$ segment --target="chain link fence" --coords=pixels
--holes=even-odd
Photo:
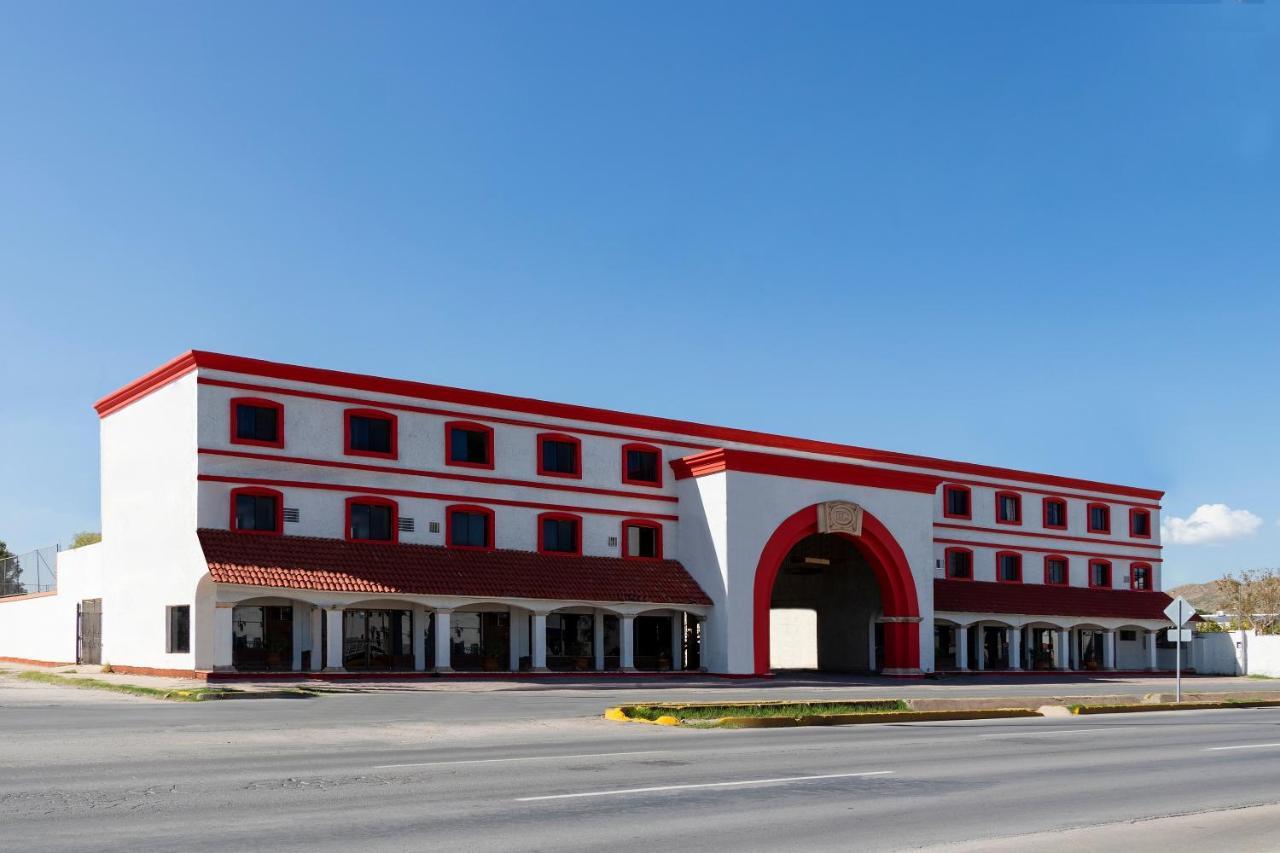
[[[0,597],[56,591],[56,564],[58,545],[42,548],[0,560]]]

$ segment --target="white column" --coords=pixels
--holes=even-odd
[[[335,607],[326,611],[327,627],[327,651],[325,672],[339,672],[344,670],[343,661],[343,610],[339,607]]]
[[[593,617],[593,636],[594,670],[599,671],[605,670],[604,628],[605,612],[596,608]]]
[[[956,665],[958,670],[963,671],[968,671],[968,630],[967,626],[960,626],[956,628]]]
[[[1009,641],[1008,645],[1009,667],[1010,670],[1021,670],[1022,628],[1020,627],[1011,627],[1007,629]]]
[[[1103,660],[1103,669],[1107,670],[1111,670],[1115,669],[1115,641],[1116,631],[1107,629],[1104,633]]]
[[[974,625],[976,636],[975,651],[974,670],[980,672],[985,670],[985,643],[984,630],[981,622]]]
[[[526,655],[532,657],[532,650],[530,646],[530,623],[531,615],[529,611],[513,607],[510,616],[512,647],[512,671],[518,671],[520,666],[520,658]]]
[[[415,671],[425,671],[427,658],[426,649],[426,639],[429,616],[424,607],[415,605],[412,609],[412,639],[414,666]]]
[[[1057,634],[1056,655],[1058,668],[1064,670],[1070,669],[1070,633],[1069,629],[1058,629]]]
[[[547,641],[546,613],[540,613],[535,611],[532,615],[532,648],[531,661],[533,672],[543,672],[547,671],[546,659],[547,655],[546,639]]]
[[[302,670],[302,658],[305,632],[309,627],[305,622],[304,617],[308,609],[306,605],[295,602],[292,606],[292,651],[291,670],[296,672]]]
[[[435,609],[434,614],[435,672],[451,672],[451,609]]]
[[[677,613],[671,617],[672,652],[671,665],[671,671],[680,671],[683,667],[683,642],[684,638],[683,621],[683,613]]]
[[[519,671],[520,645],[520,633],[516,626],[522,626],[526,623],[517,619],[516,608],[512,607],[509,611],[508,625],[509,631],[509,652],[508,669],[512,672]]]
[[[216,603],[214,615],[214,635],[213,666],[214,670],[228,670],[232,668],[233,630],[233,604],[227,603]]]
[[[634,615],[622,615],[620,621],[621,669],[627,672],[635,672],[634,659]]]
[[[1154,630],[1149,630],[1145,632],[1148,648],[1148,669],[1154,671],[1158,668],[1157,657],[1157,644],[1158,632]]]

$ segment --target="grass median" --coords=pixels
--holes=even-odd
[[[806,702],[685,705],[681,704],[665,705],[658,704],[627,706],[626,711],[631,718],[656,721],[661,717],[673,717],[678,720],[706,721],[727,718],[766,718],[850,715],[908,711],[908,705],[901,700],[892,699],[858,702]]]
[[[21,680],[99,690],[161,700],[194,702],[235,698],[294,696],[313,696],[314,692],[300,688],[252,693],[231,688],[217,687],[173,688],[160,688],[108,681],[89,677],[70,676],[38,671],[24,671],[17,674],[17,678]]]

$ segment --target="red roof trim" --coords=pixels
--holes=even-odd
[[[1167,594],[1159,592],[1137,592],[1126,589],[1095,589],[1030,583],[1016,584],[981,581],[966,581],[934,579],[934,612],[991,613],[1088,618],[1119,618],[1167,621],[1162,612],[1172,599]]]
[[[741,429],[715,426],[701,423],[633,414],[598,408],[424,383],[328,370],[195,350],[180,358],[191,358],[202,368],[295,381],[541,415],[695,437],[720,442],[755,444],[786,450],[826,454],[906,466],[923,467],[953,473],[964,473],[1158,500],[1164,495],[1161,491],[941,459]],[[110,397],[122,405],[131,402],[133,383]]]
[[[490,599],[532,599],[570,601],[706,605],[713,603],[679,562],[671,560],[627,560],[617,557],[581,556],[565,557],[521,551],[458,549],[407,543],[367,543],[298,536],[245,537],[226,530],[200,529],[198,534],[212,578],[216,583],[382,595],[390,594],[443,595]]]
[[[703,476],[724,471],[733,471],[897,490],[933,494],[943,480],[938,476],[844,463],[785,456],[732,449],[719,449],[672,461],[671,465],[677,480]]]
[[[118,390],[99,399],[93,406],[101,418],[111,414],[196,369],[198,365],[197,353],[189,351],[137,379]]]

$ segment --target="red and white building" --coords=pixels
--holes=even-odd
[[[1160,592],[1159,491],[399,380],[191,351],[100,400],[102,543],[61,555],[57,591],[0,599],[0,657],[53,662],[100,660],[121,669],[168,671],[569,670],[701,668],[723,674],[767,673],[772,659],[832,670],[911,674],[944,669],[1156,669],[1167,665],[1157,632],[1168,597]]]

